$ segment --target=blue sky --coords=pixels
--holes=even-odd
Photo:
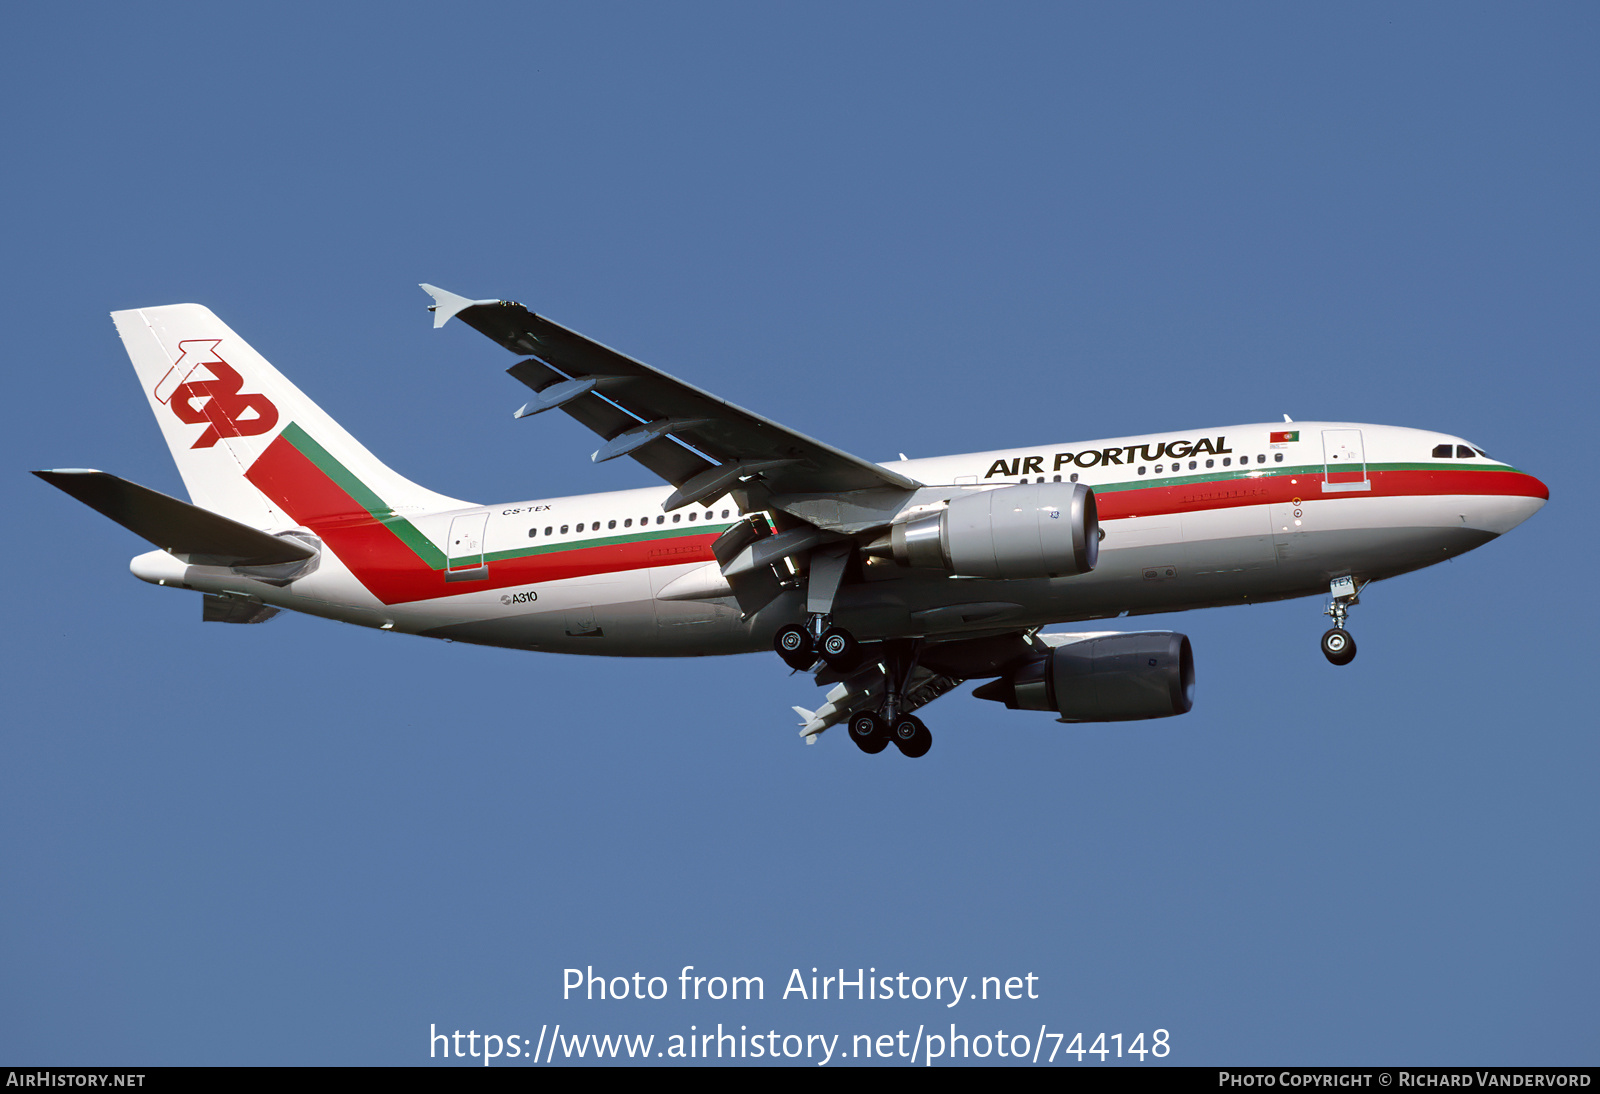
[[[1595,1063],[1597,894],[1591,461],[1597,352],[1597,15],[1592,5],[1033,5],[683,5],[31,8],[10,15],[0,74],[10,111],[4,237],[10,379],[2,492],[22,554],[4,592],[7,717],[0,743],[0,1060],[41,1064],[420,1063],[430,1026],[535,1037],[541,1028],[668,1035],[721,1022],[789,1033],[887,1033],[923,1026],[1171,1034],[1172,1063]],[[106,312],[190,300],[208,305],[395,469],[447,494],[490,502],[651,484],[629,460],[590,465],[591,437],[569,420],[511,420],[523,397],[502,351],[463,327],[432,332],[417,281],[527,306],[759,412],[871,459],[930,455],[1293,417],[1402,424],[1457,433],[1547,481],[1553,501],[1522,529],[1455,562],[1374,586],[1351,618],[1361,656],[1342,670],[1320,658],[1318,599],[1155,618],[1193,638],[1201,686],[1191,715],[1136,725],[1071,727],[955,693],[926,711],[937,744],[923,761],[863,756],[838,733],[804,749],[788,708],[818,697],[773,656],[615,662],[467,648],[287,616],[261,627],[201,627],[197,598],[139,584],[124,568],[143,543],[25,474],[31,467],[96,466],[173,493],[182,490]],[[997,1004],[817,1004],[775,999],[793,967],[966,976],[1037,974],[1039,999]],[[606,973],[763,975],[761,1004],[563,1002],[561,970],[589,964]]]

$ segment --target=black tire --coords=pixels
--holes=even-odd
[[[792,624],[780,628],[774,637],[774,648],[781,658],[792,668],[803,671],[816,662],[816,651],[811,637],[804,627]]]
[[[889,728],[882,718],[870,711],[863,711],[852,715],[848,723],[850,737],[863,752],[874,754],[882,752],[890,742]]]
[[[823,633],[818,644],[818,651],[823,660],[832,668],[839,671],[847,671],[856,667],[861,663],[862,657],[860,644],[848,631],[837,627],[831,627]]]
[[[1329,662],[1336,665],[1346,665],[1354,659],[1357,651],[1355,640],[1349,632],[1341,628],[1332,628],[1323,635],[1321,641],[1322,652]]]
[[[924,723],[914,716],[906,715],[896,720],[893,730],[893,740],[903,755],[912,758],[917,758],[926,754],[932,746],[932,735]]]

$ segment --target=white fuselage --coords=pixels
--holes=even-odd
[[[1035,481],[1080,481],[1094,489],[1104,536],[1095,570],[1075,577],[989,581],[905,569],[886,559],[870,559],[839,592],[834,616],[861,638],[922,633],[934,639],[1058,623],[1318,594],[1337,576],[1379,579],[1445,560],[1508,531],[1538,510],[1549,495],[1541,482],[1477,451],[1458,438],[1414,429],[1346,423],[1248,425],[905,461],[884,466],[931,486],[978,490]],[[356,536],[346,520],[307,524],[326,546],[318,569],[282,588],[217,567],[188,566],[159,551],[135,559],[133,571],[145,580],[255,598],[278,607],[399,631],[516,648],[623,656],[706,655],[767,649],[776,627],[805,617],[804,593],[790,590],[747,618],[721,585],[709,544],[742,516],[730,498],[664,515],[660,507],[671,488],[662,487],[384,517]],[[943,504],[914,497],[902,516]]]

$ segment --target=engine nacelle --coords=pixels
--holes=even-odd
[[[893,526],[889,537],[893,557],[901,566],[942,570],[956,575],[989,578],[1036,578],[1079,575],[1093,570],[1098,558],[1099,528],[1093,491],[1081,483],[1035,483],[960,494],[943,511]]]
[[[1172,716],[1188,712],[1192,708],[1195,677],[1191,646],[1187,636],[1173,632],[1137,632],[1088,636],[1062,644],[1014,669],[1010,674],[976,689],[973,696],[1002,702],[1009,708],[1058,712],[1063,722],[1091,722],[1133,720]]]

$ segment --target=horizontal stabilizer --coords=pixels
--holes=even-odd
[[[202,555],[218,565],[255,566],[303,562],[317,555],[316,550],[294,539],[277,537],[231,519],[101,471],[74,469],[36,471],[32,473],[160,548],[176,555]]]

